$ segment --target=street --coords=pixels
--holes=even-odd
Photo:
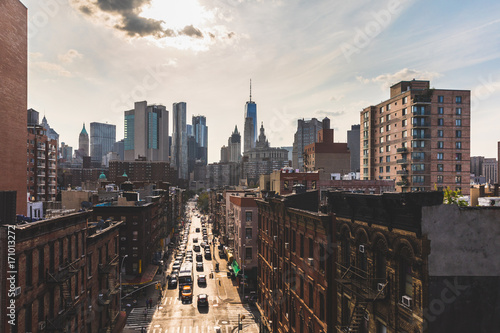
[[[223,333],[238,332],[238,320],[242,317],[242,332],[258,332],[257,309],[247,304],[242,304],[237,288],[227,276],[227,270],[226,261],[219,258],[217,247],[212,242],[211,223],[206,223],[208,240],[212,243],[210,247],[211,259],[207,259],[202,248],[197,252],[193,250],[193,246],[203,242],[202,223],[202,217],[195,208],[196,202],[191,200],[187,203],[186,222],[191,220],[185,252],[193,251],[193,296],[190,302],[181,301],[179,297],[179,287],[164,290],[162,300],[158,302],[158,297],[154,298],[153,308],[147,309],[145,304],[141,304],[130,311],[125,328],[123,332],[139,332],[143,329],[149,333],[203,333],[218,332],[217,327]],[[208,294],[208,307],[197,307],[199,294]],[[197,254],[202,254],[203,270],[196,268],[197,259],[195,259]],[[198,284],[198,276],[203,274],[206,278],[206,284]],[[163,274],[167,275],[171,273],[173,260],[169,260],[169,266]],[[179,234],[180,242],[183,238],[186,231],[182,230]],[[215,262],[219,263],[220,271],[215,273]],[[175,259],[176,253],[171,254]],[[178,247],[177,254],[181,252]],[[195,232],[198,227],[200,232]],[[153,290],[157,296],[157,290]]]

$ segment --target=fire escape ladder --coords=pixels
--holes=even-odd
[[[357,301],[354,308],[353,309],[349,322],[349,326],[348,332],[353,333],[355,333],[360,332],[359,331],[364,319],[365,313],[367,306],[367,302],[365,302]]]

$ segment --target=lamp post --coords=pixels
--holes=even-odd
[[[121,266],[120,265],[119,283],[120,284],[119,291],[120,291],[119,296],[119,307],[121,312],[122,306],[122,273],[124,260],[128,257],[128,255],[124,255],[122,259]]]
[[[241,256],[245,259],[242,259],[242,263],[243,279],[243,286],[242,290],[243,294],[243,304],[245,301],[245,263],[244,265],[246,258],[246,245],[244,242],[243,247],[243,255]],[[246,239],[243,240],[246,242]]]

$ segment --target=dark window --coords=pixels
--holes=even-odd
[[[456,130],[456,136],[457,138],[461,138],[462,136],[462,131],[460,130]]]
[[[402,258],[400,261],[399,281],[400,283],[400,296],[407,296],[412,297],[413,295],[412,272],[411,265],[407,258]]]
[[[87,255],[87,261],[88,265],[87,270],[89,278],[91,275],[92,277],[92,253],[91,253]]]
[[[252,239],[252,228],[246,228],[245,233],[246,240],[247,239]]]
[[[443,118],[439,118],[438,121],[437,125],[439,126],[443,126],[444,122],[444,119]]]
[[[444,137],[444,133],[443,130],[439,130],[437,131],[438,137]]]
[[[347,267],[351,266],[350,265],[350,244],[348,239],[343,239],[341,242],[342,260],[343,265]]]
[[[305,242],[304,238],[304,235],[302,234],[300,234],[300,257],[304,258],[304,246],[305,248],[304,240]]]
[[[246,220],[247,222],[251,222],[252,220],[252,213],[251,211],[247,211],[246,214]]]
[[[29,304],[25,306],[25,332],[32,332],[32,304]]]
[[[314,295],[313,284],[311,283],[309,283],[309,307],[310,309],[314,309]]]
[[[44,258],[44,248],[42,247],[38,249],[38,283],[42,283],[44,280],[45,275]]]
[[[457,104],[461,104],[462,102],[462,96],[457,96],[455,97],[455,101]]]
[[[32,272],[33,260],[33,256],[32,252],[29,252],[26,256],[26,286],[31,286],[32,284]]]
[[[50,255],[49,262],[49,269],[52,274],[55,270],[55,247],[54,242],[51,242],[49,246],[49,257]]]
[[[443,164],[437,164],[437,171],[439,172],[443,172],[444,169]]]
[[[45,309],[44,298],[42,295],[38,300],[38,322],[45,321]]]
[[[73,257],[72,256],[72,236],[69,236],[68,239],[68,260],[71,261]]]
[[[443,175],[438,175],[437,178],[437,183],[443,183]]]
[[[438,97],[438,103],[443,103],[444,101],[444,96],[440,95]]]
[[[79,256],[79,243],[78,234],[76,234],[75,237],[75,256],[77,260]]]
[[[455,169],[456,172],[461,172],[462,171],[461,164],[456,164]]]
[[[55,297],[54,292],[55,294],[55,289],[52,289],[49,293],[49,316],[50,318],[54,318],[55,308]]]
[[[314,242],[312,238],[309,238],[309,254],[308,252],[309,258],[314,258]]]
[[[300,297],[303,301],[304,299],[304,287],[305,289],[304,283],[304,279],[301,275],[300,278]]]
[[[320,270],[325,270],[325,260],[326,262],[325,253],[325,248],[323,244],[320,244],[319,247],[319,264]]]
[[[380,280],[385,280],[386,278],[386,259],[385,254],[381,251],[380,250],[376,252],[376,278]],[[380,282],[384,282],[382,281],[377,281]]]
[[[444,115],[444,108],[442,107],[438,107],[438,114],[442,115],[443,113]]]
[[[319,318],[320,320],[324,320],[325,318],[325,301],[323,293],[320,292],[319,295],[319,308],[320,306],[319,313]]]
[[[342,326],[347,326],[349,322],[350,313],[349,308],[349,301],[347,297],[345,296],[342,297],[341,312],[341,320]]]
[[[252,259],[252,248],[247,247],[245,250],[246,251],[245,255],[245,259]]]
[[[59,266],[63,266],[64,260],[64,241],[65,240],[61,239],[59,241]]]

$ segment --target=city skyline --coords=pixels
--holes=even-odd
[[[147,100],[154,104],[170,105],[180,99],[191,105],[188,116],[205,114],[210,133],[208,162],[219,161],[219,149],[226,141],[226,135],[235,124],[244,129],[243,106],[248,97],[248,79],[252,79],[252,95],[259,104],[259,123],[263,121],[269,141],[278,146],[291,146],[298,119],[329,116],[336,134],[336,141],[345,142],[351,125],[358,124],[360,110],[388,98],[387,87],[402,80],[420,79],[431,80],[433,87],[471,90],[471,156],[497,156],[495,142],[499,141],[496,106],[500,101],[499,31],[500,20],[496,17],[500,4],[490,1],[451,7],[442,2],[390,1],[354,2],[342,5],[324,1],[310,3],[274,1],[184,1],[173,8],[172,2],[155,0],[133,2],[141,8],[129,8],[128,12],[113,7],[112,2],[100,1],[101,8],[87,0],[53,1],[21,0],[28,8],[29,79],[28,106],[45,114],[51,125],[60,135],[60,140],[75,148],[82,123],[105,122],[117,125],[117,141],[123,138],[123,111],[137,101]],[[126,24],[127,12],[145,24],[142,31]],[[54,91],[63,92],[58,98],[53,98]]]

